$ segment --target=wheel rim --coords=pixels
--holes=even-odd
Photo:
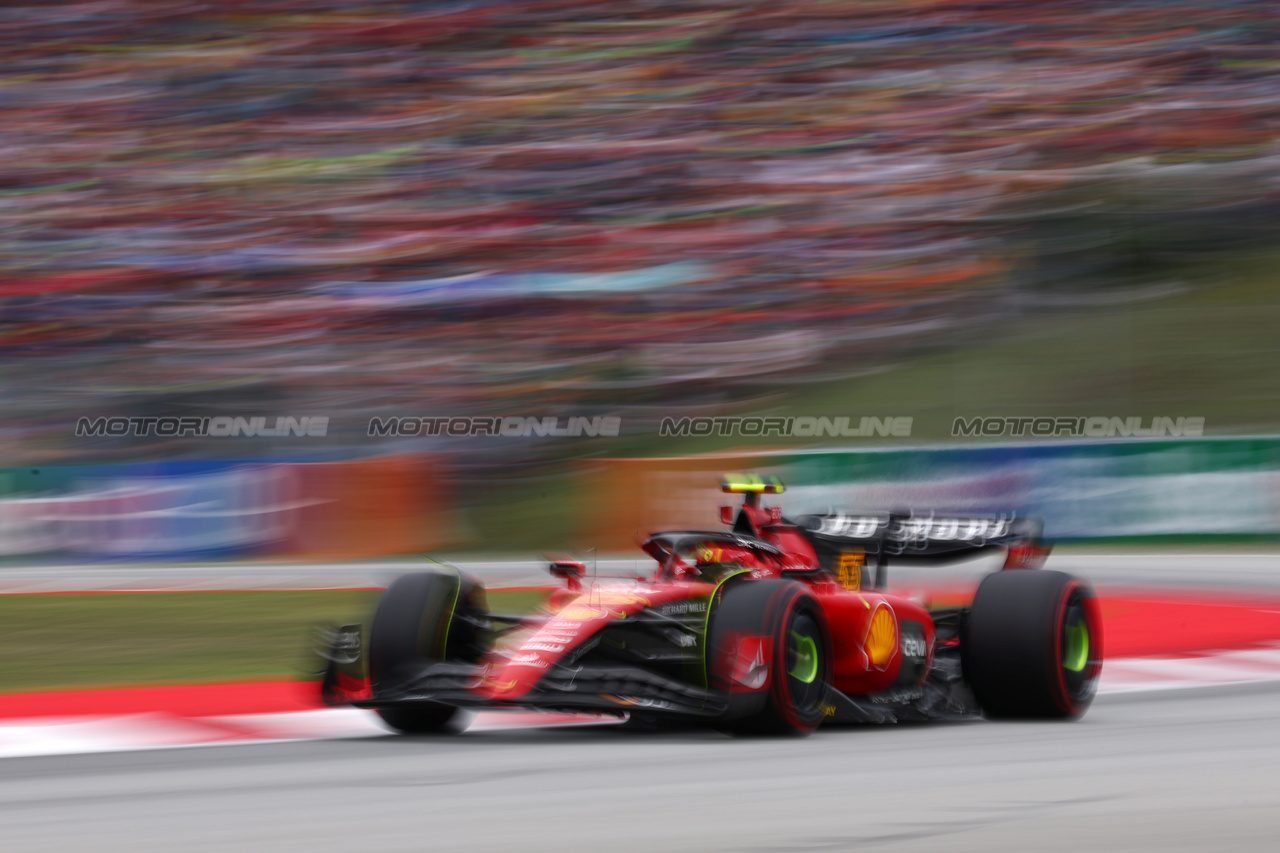
[[[786,653],[784,661],[788,684],[788,689],[793,707],[805,716],[816,714],[825,694],[825,687],[823,675],[824,663],[822,655],[821,630],[812,615],[802,612],[793,617],[787,628],[785,643]]]
[[[1062,667],[1071,672],[1078,673],[1083,671],[1088,661],[1089,643],[1089,634],[1087,625],[1082,617],[1074,624],[1064,624],[1063,651]]]
[[[1090,653],[1096,646],[1091,641],[1091,630],[1083,597],[1077,592],[1073,592],[1067,602],[1062,616],[1060,644],[1061,655],[1060,662],[1064,685],[1071,700],[1077,703],[1086,700],[1092,695],[1096,685],[1096,666],[1091,666]]]
[[[819,667],[819,662],[817,642],[812,636],[800,634],[792,630],[791,638],[795,651],[794,661],[787,674],[804,684],[811,684],[817,676]]]

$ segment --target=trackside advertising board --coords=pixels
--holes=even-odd
[[[1059,541],[1125,538],[1254,536],[1280,535],[1280,437],[1091,441],[890,449],[824,449],[800,452],[726,454],[670,460],[601,460],[594,464],[594,487],[622,497],[618,506],[598,507],[583,535],[619,546],[635,528],[700,523],[716,526],[715,508],[724,501],[716,479],[725,471],[748,470],[780,476],[787,490],[775,499],[788,517],[829,511],[926,510],[980,513],[1014,512],[1044,518],[1046,536]]]
[[[435,457],[417,454],[317,463],[202,461],[117,464],[0,469],[0,559],[61,558],[125,560],[201,558],[292,557],[339,559],[410,553],[451,544],[448,480]]]

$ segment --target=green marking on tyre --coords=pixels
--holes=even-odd
[[[749,572],[751,570],[744,568],[738,568],[737,570],[726,574],[715,583],[711,592],[706,599],[707,604],[705,610],[703,621],[701,639],[702,685],[705,689],[710,686],[709,667],[707,659],[707,651],[709,627],[710,620],[717,596],[723,588],[726,582],[732,578]]]
[[[816,641],[811,637],[791,632],[791,636],[795,644],[796,654],[796,661],[788,673],[792,677],[806,684],[813,682],[817,678],[819,661]]]
[[[453,564],[443,562],[427,555],[423,555],[428,561],[452,572],[456,582],[453,594],[453,598],[443,623],[443,631],[438,630],[438,636],[440,641],[439,652],[441,661],[447,658],[447,644],[452,621],[459,601],[461,588],[463,580],[461,570]]]
[[[1073,625],[1067,626],[1064,631],[1064,644],[1062,665],[1064,669],[1073,672],[1081,672],[1087,664],[1089,648],[1089,640],[1088,629],[1085,621],[1081,619]]]

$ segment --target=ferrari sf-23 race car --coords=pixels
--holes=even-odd
[[[410,734],[448,729],[459,709],[510,708],[604,712],[640,721],[698,723],[732,731],[809,733],[825,722],[869,723],[986,717],[1074,718],[1084,714],[1093,697],[1102,662],[1099,608],[1091,587],[1079,578],[1040,568],[1048,552],[1039,521],[1009,515],[991,516],[897,513],[824,513],[788,519],[761,498],[784,490],[775,478],[733,474],[722,481],[723,491],[745,495],[741,507],[722,507],[723,531],[682,530],[653,533],[640,547],[657,562],[649,577],[588,577],[583,562],[559,559],[549,570],[564,582],[550,591],[546,609],[530,616],[489,612],[482,584],[455,569],[410,574],[396,579],[383,594],[369,626],[344,625],[330,635],[321,690],[326,702],[374,709],[393,728]],[[944,562],[990,549],[1005,551],[1004,569],[985,575],[968,607],[934,609],[887,591],[887,567],[898,561]]]

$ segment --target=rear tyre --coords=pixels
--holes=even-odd
[[[476,609],[483,615],[483,589],[466,577],[435,573],[418,573],[400,577],[391,584],[379,600],[371,625],[368,655],[369,674],[374,696],[394,690],[428,663],[443,660],[476,660],[482,650],[477,633]],[[427,702],[410,705],[392,705],[374,709],[387,724],[400,732],[418,734],[452,730],[465,718],[455,706]]]
[[[967,617],[962,648],[962,663],[965,677],[985,715],[994,718],[1075,718],[1084,714],[1094,697],[1102,662],[1101,619],[1092,589],[1086,582],[1060,572],[1037,570],[1013,570],[994,573],[981,582]]]
[[[708,635],[709,680],[712,686],[729,694],[729,709],[721,722],[722,727],[738,733],[807,734],[816,729],[827,714],[832,667],[830,634],[821,606],[802,584],[785,580],[739,581],[725,587],[712,614]]]

